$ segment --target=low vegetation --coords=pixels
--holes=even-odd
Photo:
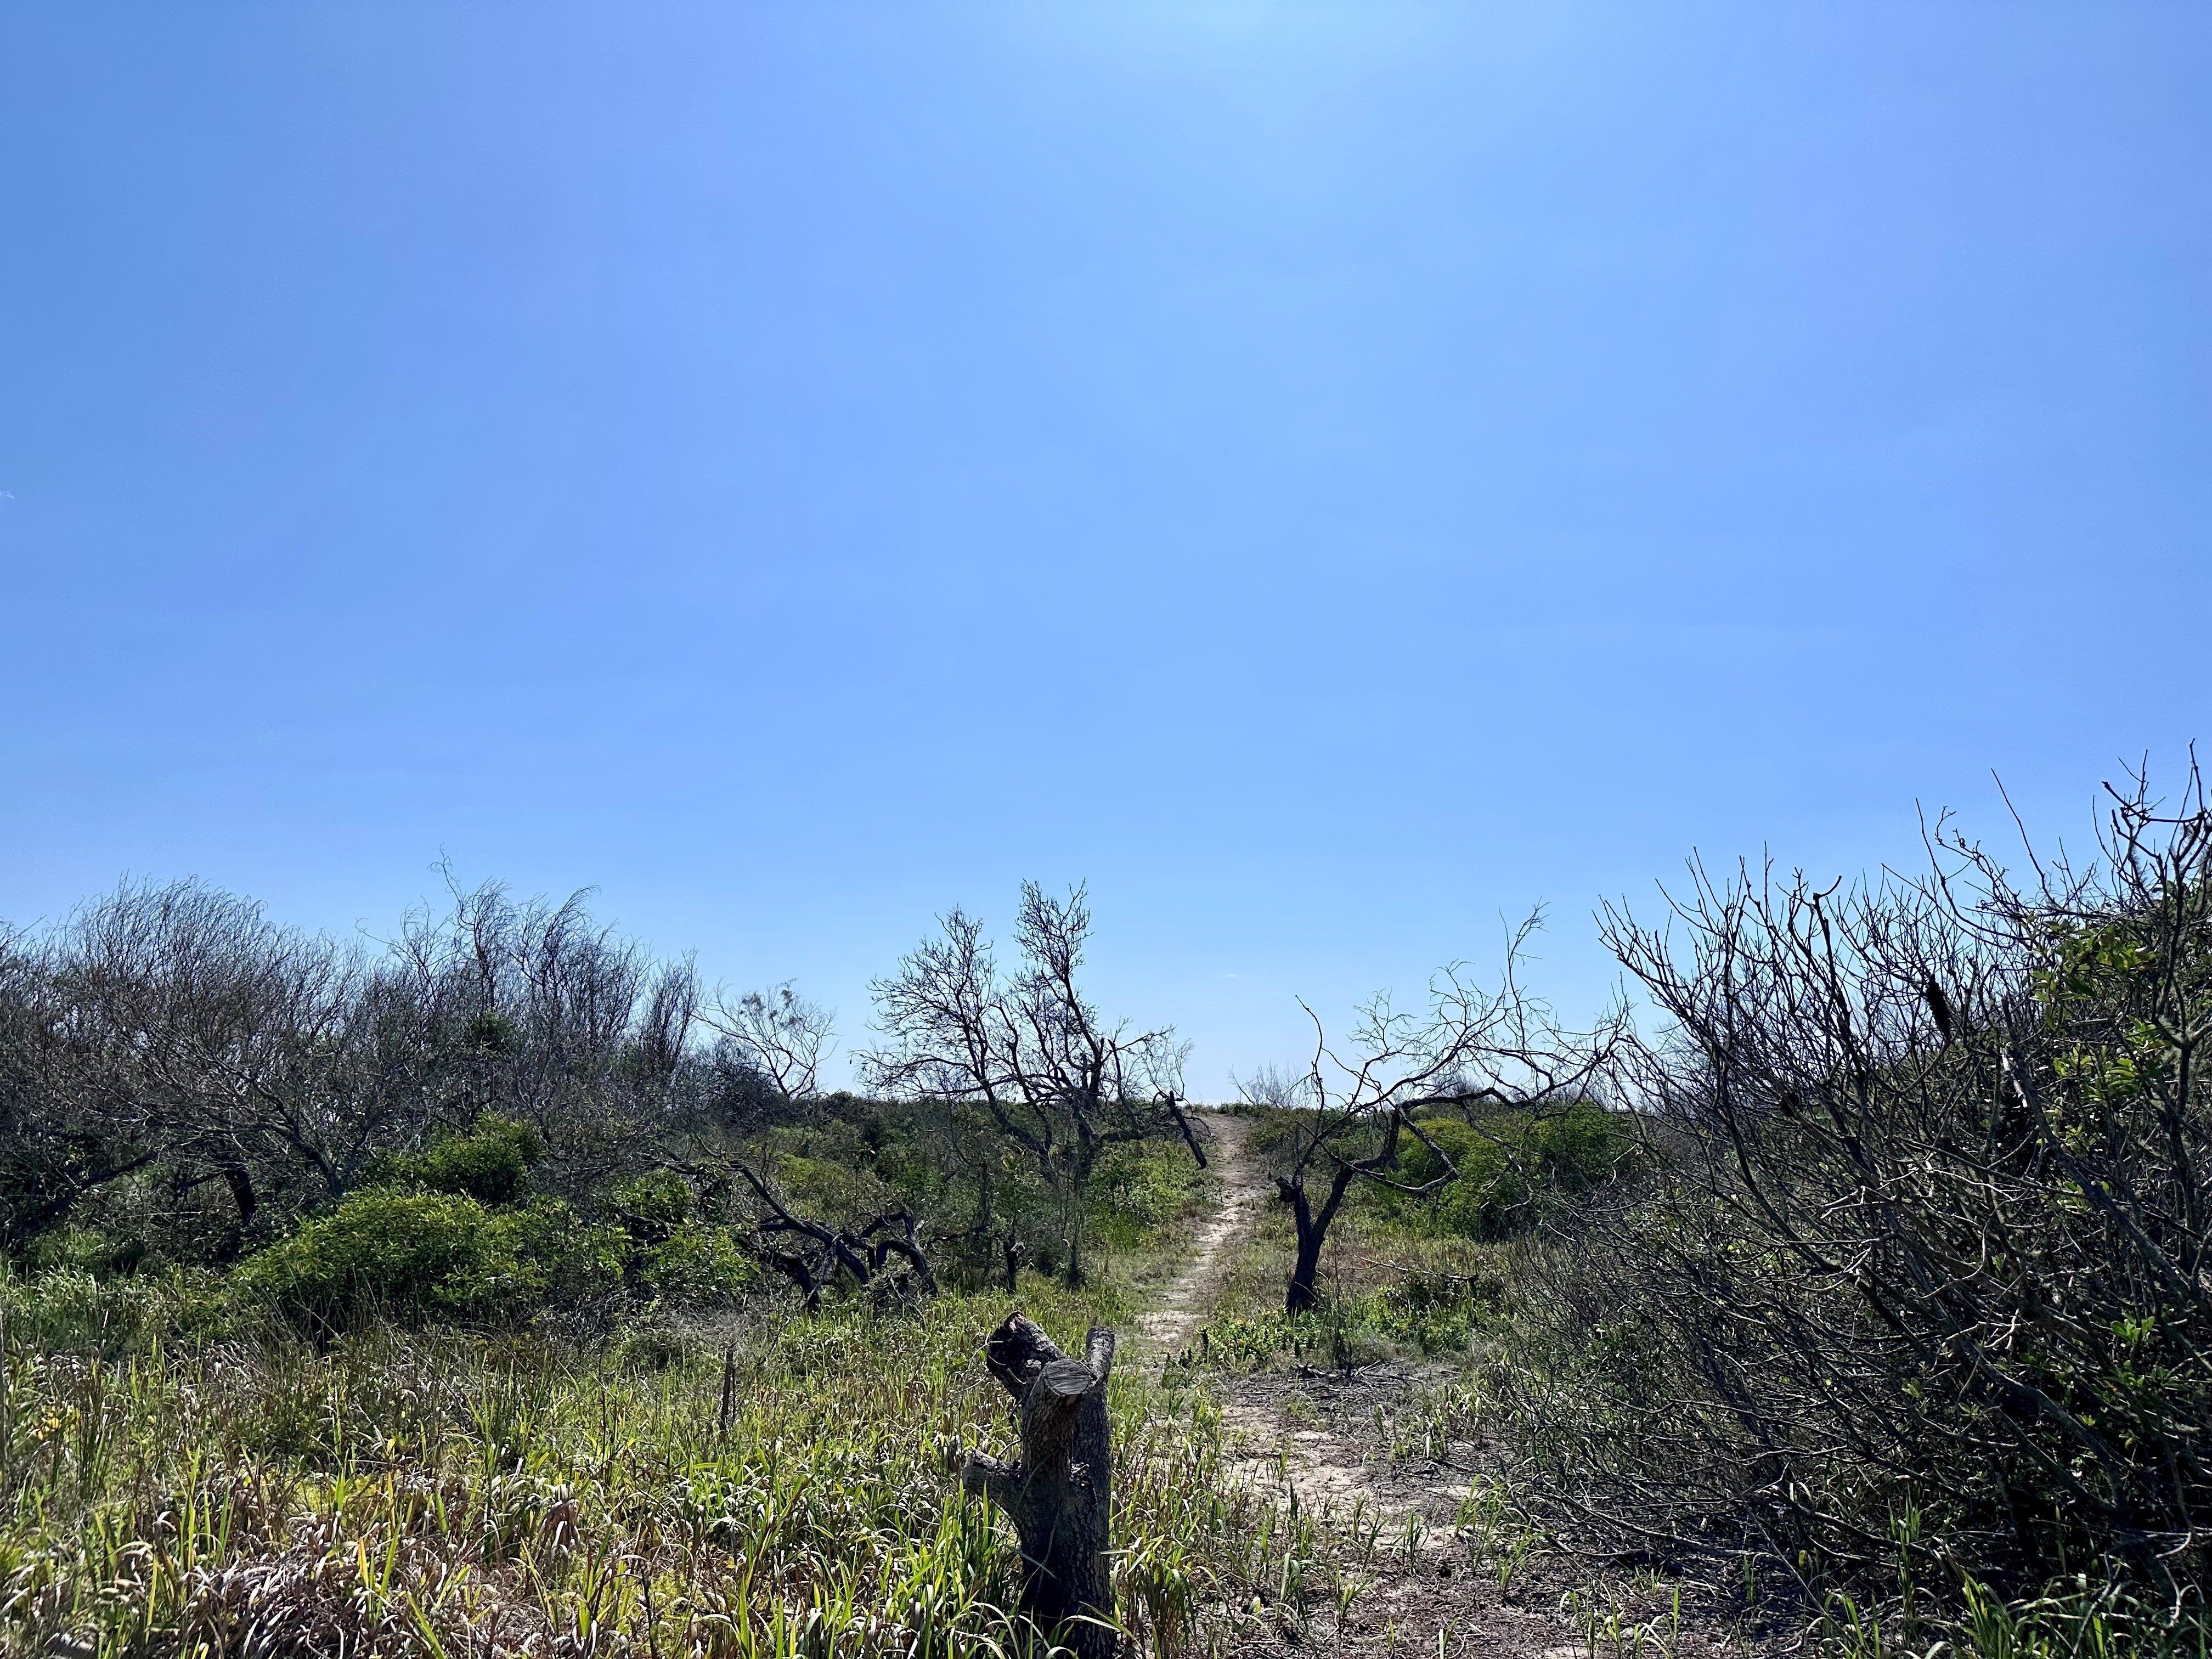
[[[1516,1273],[1515,1363],[1503,1372],[1540,1498],[1552,1515],[1634,1550],[1776,1563],[1814,1598],[1889,1604],[1910,1632],[1919,1612],[2039,1604],[2067,1587],[2201,1642],[2212,1544],[2201,1520],[2212,1501],[2212,1234],[2208,1234],[2205,1040],[2212,1027],[2212,825],[2201,806],[2163,817],[2140,798],[2122,802],[2096,870],[2051,869],[2026,892],[1971,844],[1947,840],[1935,875],[1850,895],[1753,877],[1699,887],[1677,911],[1673,938],[1613,917],[1614,946],[1668,1018],[1668,1036],[1628,1054],[1647,1168],[1553,1231]]]
[[[125,888],[46,933],[0,941],[0,1648],[56,1655],[1042,1653],[1012,1528],[961,1483],[1012,1449],[1011,1423],[978,1346],[1017,1300],[1072,1355],[1094,1322],[1129,1332],[1218,1195],[1172,1033],[1109,1020],[1079,989],[1085,903],[1025,890],[1008,970],[961,912],[882,982],[864,1097],[820,1087],[830,1021],[788,987],[727,995],[561,907],[474,890],[370,948],[283,930],[244,902],[193,886]],[[1568,1030],[1506,970],[1492,993],[1449,972],[1412,1017],[1377,1002],[1297,1071],[1260,1074],[1237,1108],[1273,1198],[1189,1348],[1113,1368],[1115,1605],[1133,1648],[1161,1656],[1325,1645],[1389,1553],[1376,1520],[1313,1514],[1239,1460],[1222,1412],[1267,1372],[1286,1421],[1325,1410],[1327,1382],[1389,1358],[1412,1390],[1373,1423],[1382,1455],[1427,1458],[1466,1486],[1455,1534],[1506,1596],[1546,1583],[1563,1642],[1676,1654],[1686,1620],[1747,1648],[1801,1641],[1852,1658],[2206,1653],[2212,1495],[2212,818],[2196,788],[2174,811],[2121,798],[2093,866],[2040,864],[2028,885],[1942,828],[1929,876],[1846,891],[1754,871],[1694,884],[1662,929],[1608,912],[1607,936],[1652,1014]]]
[[[0,1613],[11,1650],[30,1653],[759,1654],[1024,1652],[1036,1638],[1013,1621],[1015,1560],[982,1502],[963,1497],[951,1460],[963,1444],[1005,1448],[1008,1421],[975,1350],[1000,1302],[949,1295],[915,1314],[887,1317],[859,1303],[808,1317],[763,1313],[702,1332],[642,1325],[573,1346],[526,1329],[489,1334],[371,1322],[321,1345],[277,1329],[210,1340],[189,1289],[61,1271],[15,1287],[6,1307],[12,1345],[4,1452],[9,1510],[0,1537]],[[1298,1531],[1223,1479],[1218,1415],[1199,1394],[1160,1392],[1129,1372],[1115,1376],[1117,1532],[1137,1545],[1114,1558],[1123,1620],[1152,1651],[1192,1652],[1233,1636],[1255,1586],[1277,1586]],[[1064,1334],[1127,1308],[1027,1282],[1024,1300]]]

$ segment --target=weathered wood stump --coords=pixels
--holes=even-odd
[[[1083,1659],[1113,1659],[1118,1642],[1109,1553],[1112,1460],[1105,1393],[1115,1349],[1115,1333],[1103,1327],[1089,1330],[1084,1361],[1068,1357],[1032,1322],[1017,1311],[986,1339],[986,1364],[1017,1403],[1023,1450],[1019,1462],[1011,1467],[974,1452],[965,1457],[962,1483],[969,1492],[985,1495],[1010,1516],[1020,1537],[1024,1565],[1019,1608]]]

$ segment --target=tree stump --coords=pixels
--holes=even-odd
[[[1081,1659],[1113,1659],[1119,1641],[1109,1558],[1112,1460],[1105,1393],[1115,1349],[1115,1333],[1103,1327],[1089,1330],[1085,1361],[1067,1357],[1035,1323],[1017,1311],[986,1339],[986,1364],[1018,1405],[1022,1446],[1021,1460],[1011,1467],[976,1453],[968,1455],[962,1472],[964,1489],[987,1497],[1012,1517],[1020,1539],[1024,1563],[1019,1608]]]

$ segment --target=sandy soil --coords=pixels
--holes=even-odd
[[[1249,1121],[1225,1115],[1208,1113],[1201,1119],[1212,1164],[1223,1182],[1222,1206],[1196,1231],[1190,1262],[1168,1288],[1155,1308],[1138,1321],[1138,1347],[1147,1364],[1161,1365],[1188,1347],[1214,1305],[1237,1252],[1255,1224],[1267,1194],[1265,1179],[1248,1150]]]

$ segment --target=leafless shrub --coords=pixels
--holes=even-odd
[[[1524,1346],[1507,1379],[1534,1470],[1560,1513],[1627,1551],[1747,1551],[1777,1559],[1807,1583],[2036,1585],[2063,1569],[2105,1562],[2182,1607],[2212,1574],[2212,1272],[2208,1272],[2206,1047],[2212,1026],[2212,817],[2195,776],[2178,811],[2160,811],[2141,785],[2116,798],[2099,860],[2086,870],[2042,863],[2025,886],[1941,821],[1930,831],[1931,872],[1846,891],[1747,869],[1723,884],[1698,870],[1664,927],[1607,912],[1609,942],[1671,1024],[1667,1036],[1627,1050],[1623,1086],[1642,1108],[1658,1172],[1639,1192],[1604,1194],[1529,1260]]]
[[[692,1042],[699,998],[690,962],[661,963],[591,921],[580,895],[560,904],[514,902],[497,884],[453,892],[448,908],[411,914],[392,940],[339,942],[274,925],[250,902],[188,882],[121,886],[39,938],[0,937],[0,1243],[17,1248],[72,1217],[185,1260],[228,1260],[354,1189],[387,1152],[417,1149],[441,1130],[464,1130],[488,1112],[531,1125],[550,1153],[538,1179],[571,1194],[649,1164],[671,1124],[717,1083]]]

